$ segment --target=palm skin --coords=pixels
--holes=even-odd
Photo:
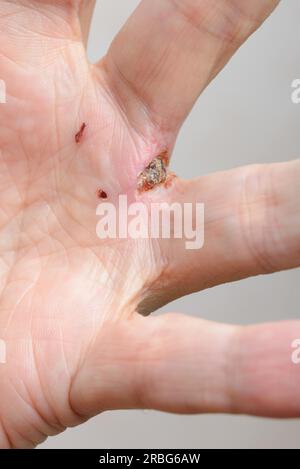
[[[181,412],[208,410],[245,411],[256,413],[257,409],[227,406],[227,398],[219,397],[219,391],[212,390],[212,402],[202,393],[188,405],[186,396],[169,400],[168,389],[174,386],[173,365],[168,358],[177,348],[183,352],[175,361],[180,370],[199,350],[187,347],[190,339],[180,340],[170,324],[170,317],[155,319],[150,323],[136,313],[139,308],[147,312],[179,295],[218,283],[258,273],[297,266],[299,262],[292,251],[284,265],[256,264],[245,255],[234,264],[224,256],[226,275],[216,266],[212,273],[208,268],[213,257],[208,248],[203,255],[204,264],[194,280],[192,256],[185,262],[186,253],[180,252],[174,266],[173,259],[178,243],[165,244],[156,240],[99,240],[96,234],[97,189],[102,188],[114,202],[118,194],[127,194],[130,200],[136,200],[136,176],[153,157],[166,148],[171,151],[179,126],[179,122],[166,131],[163,125],[158,126],[145,109],[142,98],[132,92],[132,87],[119,88],[126,78],[117,79],[112,72],[113,52],[95,66],[89,65],[81,38],[81,27],[77,10],[71,12],[59,3],[59,13],[46,10],[40,16],[23,2],[1,2],[1,49],[0,76],[5,78],[8,90],[7,105],[1,105],[0,152],[0,178],[1,184],[0,239],[0,336],[7,344],[7,364],[0,367],[1,418],[0,447],[30,447],[102,410],[121,407],[150,407]],[[188,200],[203,197],[215,207],[211,213],[211,239],[219,238],[220,220],[229,216],[226,210],[221,215],[217,183],[225,179],[222,174],[204,180],[205,192],[177,178],[169,188],[161,187],[143,197],[148,201]],[[169,383],[157,389],[155,384],[165,375],[165,368],[150,377],[141,370],[147,342],[154,340],[154,359],[147,355],[146,362],[164,362],[170,371]],[[222,347],[237,332],[228,326],[216,326],[216,330],[202,322],[197,325],[206,337],[222,332]],[[228,179],[228,189],[234,176],[236,185],[228,197],[234,200],[245,178],[252,170],[242,168]],[[257,410],[263,414],[296,414],[299,406],[279,410],[282,396],[275,405]],[[286,235],[293,245],[299,245],[298,228]],[[87,126],[80,142],[76,144],[74,136],[84,121]],[[234,252],[239,233],[234,229],[233,241],[225,247]],[[12,18],[18,23],[23,35],[14,34]],[[177,329],[184,329],[184,319],[178,317]],[[162,342],[169,347],[167,352],[161,347]],[[261,240],[255,243],[261,253]],[[299,165],[293,174],[299,175]],[[290,395],[283,392],[285,401]]]
[[[143,168],[146,154],[144,140],[122,115],[101,70],[96,73],[88,64],[82,42],[56,39],[53,31],[55,47],[50,46],[45,59],[40,56],[30,68],[30,50],[27,67],[11,61],[20,59],[16,50],[10,57],[1,59],[0,75],[5,77],[8,84],[8,105],[1,108],[1,177],[1,337],[7,341],[8,362],[1,380],[1,419],[4,427],[9,428],[7,437],[14,446],[15,440],[36,443],[43,428],[47,435],[80,421],[69,402],[71,380],[103,322],[125,320],[133,315],[145,283],[159,274],[159,264],[152,261],[158,252],[156,246],[147,242],[147,246],[128,240],[121,242],[101,241],[96,235],[96,222],[97,190],[101,185],[109,194],[124,193],[129,194],[138,170]],[[74,137],[83,120],[88,124],[80,144],[76,145]],[[17,422],[11,422],[11,394],[15,394],[13,405]],[[140,119],[137,125],[146,130],[147,121]],[[1,437],[5,445],[5,432]]]

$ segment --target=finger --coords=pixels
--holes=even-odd
[[[123,103],[128,103],[127,110],[131,116],[134,111],[130,97],[135,97],[138,104],[142,101],[150,113],[153,120],[164,128],[172,130],[180,124],[189,111],[201,91],[224,65],[235,51],[257,27],[261,24],[277,5],[279,0],[198,0],[143,0],[113,42],[105,61],[105,69],[113,85],[113,89],[123,98]]]
[[[276,417],[300,417],[300,366],[299,362],[300,350],[291,348],[300,337],[300,322],[286,322],[243,327],[218,324],[184,316],[171,314],[166,316],[148,318],[138,318],[113,326],[107,324],[75,377],[70,395],[73,408],[81,415],[90,416],[106,409],[131,408],[147,408],[179,413],[202,413],[206,412],[243,413]]]
[[[194,218],[193,232],[180,239],[160,239],[161,258],[165,259],[162,272],[157,281],[151,285],[138,309],[141,313],[146,314],[169,301],[186,294],[223,283],[300,266],[300,159],[295,161],[266,165],[252,165],[209,175],[190,181],[174,180],[173,187],[163,193],[170,205],[174,202],[179,202],[184,209],[184,203],[192,203]],[[197,223],[195,216],[197,203],[204,203],[204,243],[202,248],[200,243],[203,224],[201,217]],[[161,192],[153,192],[152,199],[159,198]],[[191,223],[186,222],[182,231],[190,227]],[[193,249],[186,249],[191,240]]]

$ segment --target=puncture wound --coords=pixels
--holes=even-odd
[[[143,171],[139,174],[138,179],[137,187],[139,192],[143,192],[148,191],[159,185],[165,183],[167,180],[168,174],[167,167],[169,162],[166,151],[158,156],[153,159]]]

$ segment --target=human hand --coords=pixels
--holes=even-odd
[[[107,55],[97,65],[88,64],[85,47],[94,1],[56,1],[0,0],[0,78],[7,83],[7,104],[0,104],[0,174],[1,200],[0,223],[0,336],[7,344],[7,364],[0,364],[0,447],[33,447],[45,438],[104,410],[126,408],[150,408],[176,412],[227,412],[291,417],[300,415],[299,387],[300,377],[290,359],[290,343],[300,332],[300,322],[243,327],[218,324],[174,314],[146,318],[141,316],[177,297],[225,282],[264,273],[300,266],[300,161],[280,164],[248,166],[187,181],[177,178],[141,195],[146,202],[205,202],[205,245],[200,251],[186,251],[184,240],[100,240],[96,235],[97,190],[105,191],[109,200],[122,193],[135,200],[138,175],[154,157],[166,150],[171,154],[179,128],[201,92],[237,49],[271,12],[278,2],[273,0],[150,0],[144,0],[113,43]],[[74,138],[84,121],[87,125],[78,144]]]

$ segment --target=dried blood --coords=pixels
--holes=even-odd
[[[81,140],[85,129],[86,127],[86,123],[82,123],[82,124],[79,131],[76,133],[75,137],[75,141],[77,144],[80,143]]]

